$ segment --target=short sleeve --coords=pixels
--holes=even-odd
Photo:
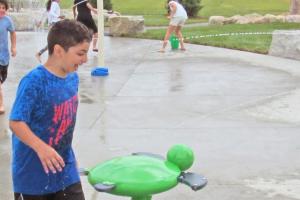
[[[21,81],[18,88],[15,101],[10,115],[10,120],[15,121],[23,121],[27,123],[31,121],[32,111],[33,113],[34,108],[38,103],[38,99],[37,99],[39,91],[40,90],[38,84],[34,80],[29,78],[30,77],[26,77],[21,80]]]
[[[9,22],[8,29],[9,32],[14,32],[15,30],[14,24],[11,18],[8,18]]]

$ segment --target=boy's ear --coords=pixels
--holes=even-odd
[[[60,44],[55,44],[53,49],[53,53],[54,55],[59,56],[64,55],[62,54],[66,52],[65,51],[64,48],[59,45]]]

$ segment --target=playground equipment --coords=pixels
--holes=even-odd
[[[96,67],[92,69],[91,74],[93,76],[107,76],[109,74],[108,69],[109,68],[104,68]]]
[[[204,176],[188,172],[183,172],[192,166],[194,159],[193,151],[185,145],[179,144],[170,148],[167,154],[167,159],[159,155],[148,153],[135,153],[131,155],[122,157],[118,157],[99,164],[90,169],[83,169],[79,172],[83,175],[87,175],[89,183],[99,192],[105,192],[116,195],[131,197],[132,200],[152,200],[152,195],[166,191],[174,187],[179,183],[183,183],[191,187],[192,190],[196,191],[201,189],[207,184],[207,180]]]
[[[179,40],[175,35],[171,35],[169,39],[169,42],[170,40],[172,50],[175,50],[179,48]]]

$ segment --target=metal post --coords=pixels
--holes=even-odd
[[[104,66],[104,23],[103,6],[103,0],[97,0],[98,19],[98,65],[100,66]]]

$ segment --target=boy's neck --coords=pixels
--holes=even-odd
[[[67,74],[61,65],[57,62],[55,61],[57,60],[50,57],[45,63],[44,65],[45,67],[48,71],[56,76],[63,78],[64,78],[68,75]]]
[[[0,15],[0,19],[4,18],[4,17],[8,15],[6,14],[2,15]]]

